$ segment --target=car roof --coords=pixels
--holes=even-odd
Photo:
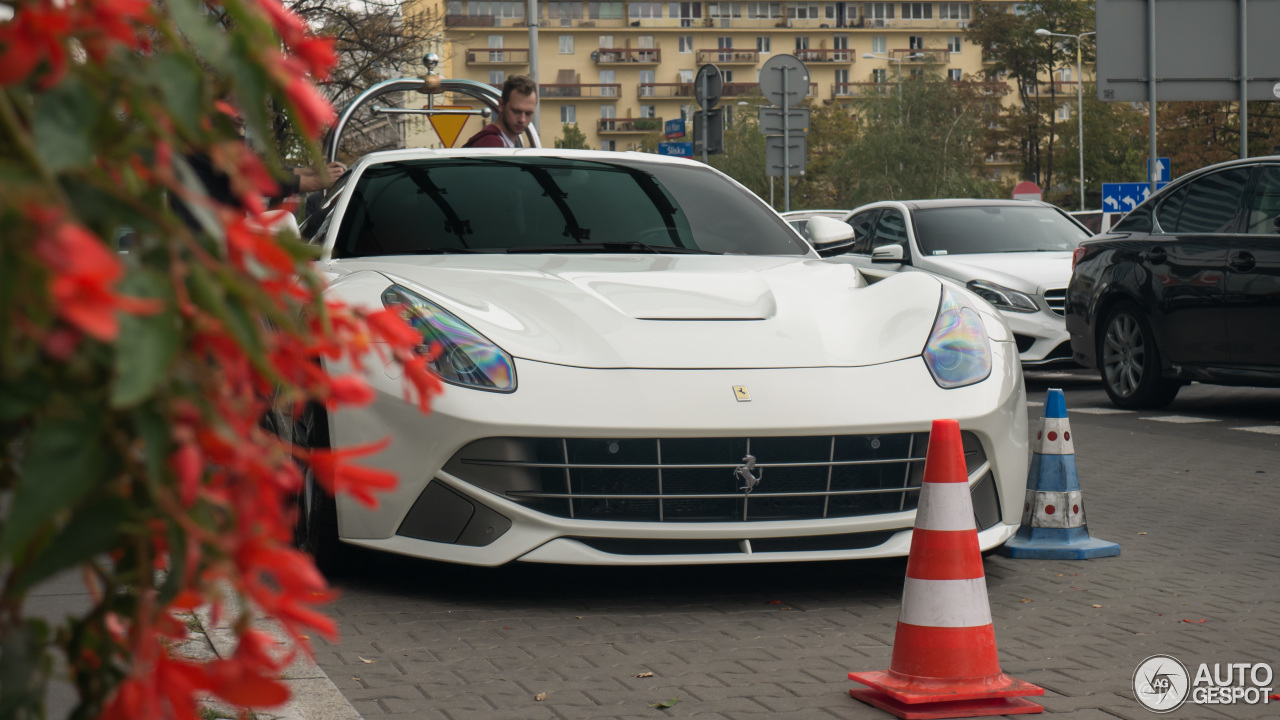
[[[806,210],[795,210],[781,213],[782,217],[790,220],[795,219],[805,219],[820,215],[833,217],[840,216],[849,212],[849,209],[810,209]]]
[[[1057,207],[1051,204],[1039,201],[1027,200],[998,199],[943,198],[941,199],[907,200],[890,200],[873,202],[857,207],[846,214],[851,214],[866,210],[880,207],[901,206],[911,211],[941,208],[1006,206],[1013,207],[1037,206],[1042,207]]]
[[[358,164],[368,164],[420,159],[438,159],[460,157],[542,157],[600,161],[616,161],[622,158],[662,164],[681,165],[692,167],[709,167],[699,162],[677,157],[631,151],[602,151],[550,148],[456,148],[448,149],[412,148],[367,153],[358,160]]]

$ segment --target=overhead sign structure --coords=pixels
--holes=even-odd
[[[664,133],[665,139],[670,140],[683,137],[685,136],[686,124],[683,118],[664,121]]]
[[[1156,158],[1154,173],[1150,158],[1148,158],[1147,169],[1147,177],[1148,181],[1154,180],[1159,183],[1166,183],[1171,180],[1171,163],[1169,157]]]
[[[457,141],[467,121],[471,114],[461,114],[435,113],[427,116],[430,123],[435,130],[445,148],[453,148]],[[450,106],[436,105],[429,108],[435,110],[462,110],[473,111],[471,106]],[[425,110],[429,106],[423,106]]]
[[[1129,182],[1125,183],[1102,183],[1102,209],[1107,212],[1129,212],[1151,195],[1149,183],[1143,182]],[[1157,189],[1166,186],[1168,182],[1158,182]]]
[[[658,144],[659,155],[669,156],[691,158],[693,155],[693,142],[663,142]]]

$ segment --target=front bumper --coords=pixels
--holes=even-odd
[[[979,534],[983,550],[999,546],[1016,531],[1025,489],[1027,466],[1027,423],[1020,365],[1013,343],[993,343],[993,376],[978,385],[951,390],[938,389],[920,357],[868,367],[731,370],[593,370],[517,359],[518,391],[505,395],[449,386],[425,417],[403,400],[403,388],[394,368],[369,375],[378,397],[366,408],[346,409],[333,414],[331,432],[336,447],[391,438],[390,446],[367,463],[397,472],[401,483],[373,511],[339,496],[339,533],[344,542],[434,560],[492,566],[516,560],[576,564],[682,564],[825,560],[906,555],[915,511],[849,517],[747,522],[637,522],[556,517],[468,483],[442,468],[459,449],[478,439],[498,437],[634,438],[767,437],[927,432],[933,419],[954,418],[983,444],[988,463],[970,474],[971,484],[989,472],[996,489],[1000,520]],[[501,517],[496,538],[482,545],[430,541],[397,534],[414,504],[433,480],[462,500],[459,512]],[[847,543],[838,549],[822,549],[818,539],[872,532],[875,544]],[[663,541],[714,541],[715,552],[665,552]],[[606,552],[614,538],[655,548],[653,552]],[[733,386],[747,386],[752,400],[738,402]],[[759,546],[783,549],[761,552],[751,544]]]
[[[1070,336],[1067,331],[1064,318],[1050,311],[1043,309],[1034,313],[1016,313],[1000,311],[1014,335],[1023,367],[1033,367],[1064,364],[1073,364],[1070,343]]]

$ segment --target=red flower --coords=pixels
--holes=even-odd
[[[378,453],[390,444],[390,438],[385,438],[381,441],[359,446],[329,450],[310,450],[306,458],[322,487],[329,493],[346,492],[368,507],[376,507],[377,501],[372,492],[393,489],[396,485],[396,475],[388,471],[346,464],[347,459]]]
[[[299,75],[289,80],[284,89],[295,112],[295,116],[303,131],[309,136],[315,137],[321,127],[332,123],[335,119],[335,113],[330,102],[319,93],[309,80]]]
[[[347,375],[341,377],[333,378],[330,383],[330,397],[335,401],[342,404],[358,406],[365,406],[374,400],[374,392],[363,379],[354,375]]]
[[[42,7],[29,4],[20,7],[11,21],[0,24],[0,86],[14,85],[26,81],[42,61],[48,64],[47,72],[40,82],[41,87],[49,87],[59,82],[65,73],[67,60],[66,51],[62,43],[71,30],[71,16],[65,9],[54,7]]]
[[[170,466],[178,481],[179,498],[185,507],[191,507],[195,501],[203,474],[204,460],[201,452],[194,442],[187,442],[181,444],[170,457]]]
[[[318,81],[323,81],[327,79],[330,71],[337,63],[335,48],[336,39],[332,37],[319,37],[309,36],[301,40],[291,48],[294,55],[305,62],[311,75]]]

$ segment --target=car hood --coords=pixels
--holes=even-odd
[[[917,267],[965,282],[973,280],[987,280],[1019,291],[1037,294],[1049,288],[1065,288],[1071,276],[1071,252],[1055,251],[1051,252],[991,253],[923,257],[916,263]]]
[[[855,268],[812,259],[767,256],[591,255],[498,255],[401,256],[381,262],[353,258],[330,263],[329,270],[338,276],[331,290],[354,304],[373,305],[390,282],[399,283],[441,305],[515,357],[583,368],[744,368],[854,366],[877,364],[920,355],[932,328],[940,300],[940,280],[918,273],[905,273],[869,286]]]

